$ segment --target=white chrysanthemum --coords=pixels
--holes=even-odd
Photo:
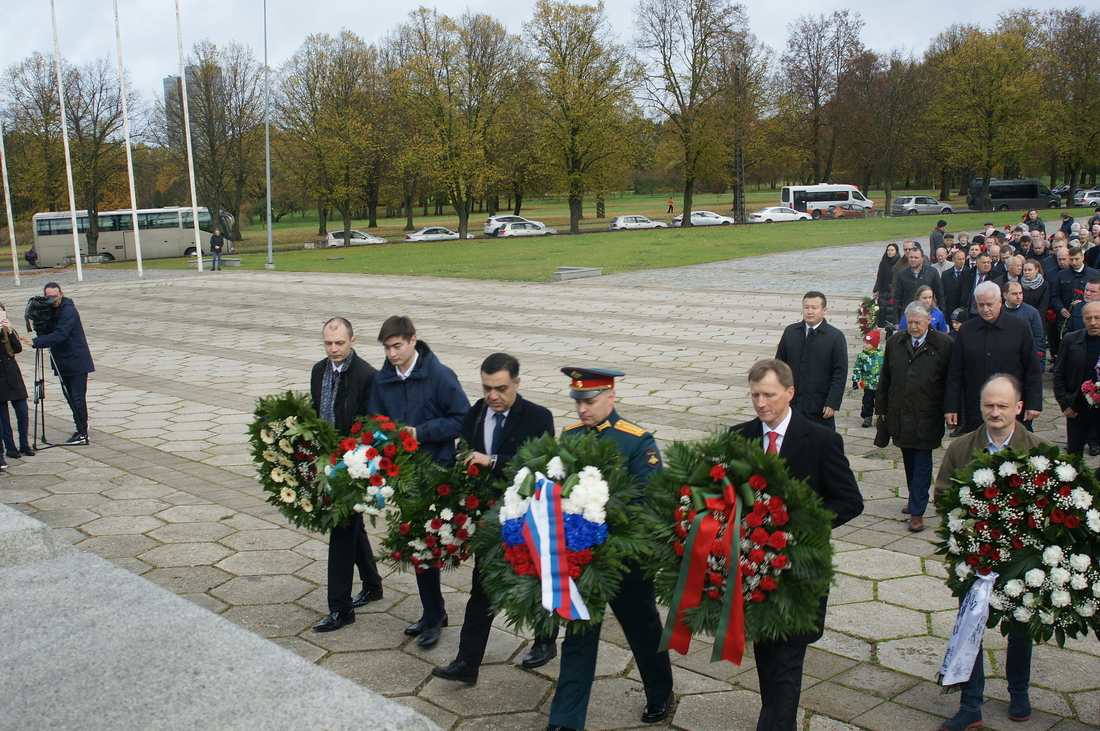
[[[1059,546],[1053,545],[1048,547],[1043,551],[1042,558],[1045,565],[1052,566],[1058,566],[1064,560],[1064,550]]]
[[[443,520],[448,521],[450,520],[455,516],[452,510],[448,508],[444,508],[440,513],[440,516]]]
[[[947,546],[949,553],[957,555],[962,552],[955,536],[953,535],[949,537],[947,542]]]
[[[1018,607],[1013,614],[1013,618],[1018,621],[1024,623],[1028,622],[1034,614],[1033,610],[1025,607]]]
[[[971,503],[972,493],[968,486],[962,486],[959,490],[959,500],[962,505],[968,505]]]
[[[563,462],[557,455],[549,460],[546,468],[547,470],[547,477],[553,480],[562,480],[565,476],[565,467]]]
[[[295,492],[291,489],[287,487],[285,487],[280,490],[280,500],[285,503],[293,503],[296,498]]]
[[[1092,617],[1096,612],[1096,604],[1090,601],[1086,601],[1077,607],[1076,610],[1079,615],[1083,617]]]
[[[999,475],[1002,477],[1006,477],[1018,474],[1019,468],[1018,464],[1012,461],[1008,461],[1001,464],[998,470]]]
[[[372,473],[369,467],[365,461],[349,461],[345,460],[345,464],[349,476],[355,479],[366,479],[370,477]]]
[[[467,531],[468,537],[474,536],[476,524],[472,521],[468,521],[463,528]]]
[[[433,521],[429,520],[425,522],[424,526],[425,530],[431,533],[432,533],[436,532],[434,528],[432,526],[432,522]]]
[[[991,607],[995,610],[999,611],[1004,610],[1006,606],[1004,597],[1000,594],[996,592],[990,594],[989,602]]]
[[[524,467],[518,471],[513,480],[513,486],[518,488],[531,473],[530,468]]]
[[[1056,590],[1051,593],[1050,602],[1055,607],[1064,607],[1069,606],[1072,600],[1071,594],[1065,590]]]
[[[274,467],[269,474],[270,478],[277,483],[282,483],[285,478],[285,474],[283,470],[278,467]]]
[[[1083,572],[1087,570],[1091,564],[1091,557],[1086,554],[1073,554],[1070,558],[1069,564],[1074,571]]]
[[[383,514],[383,511],[373,506],[367,505],[364,511],[367,515],[380,516]]]
[[[1074,506],[1078,509],[1085,510],[1091,507],[1093,501],[1093,497],[1089,492],[1082,488],[1078,487],[1073,489],[1070,496]]]
[[[394,494],[394,489],[388,485],[384,485],[380,490],[382,496],[386,501],[392,498]]]
[[[1038,603],[1038,599],[1034,594],[1029,592],[1025,594],[1021,597],[1021,603],[1026,607],[1032,608],[1036,607]]]
[[[298,502],[303,511],[310,514],[313,510],[313,505],[311,501],[307,498],[303,498]]]
[[[1071,575],[1069,571],[1060,567],[1056,567],[1051,570],[1050,575],[1051,582],[1056,586],[1063,586],[1070,581]]]
[[[960,580],[965,580],[972,572],[970,565],[964,562],[961,562],[955,566],[955,573]]]
[[[1078,475],[1076,469],[1071,465],[1062,463],[1055,468],[1055,473],[1058,479],[1063,482],[1072,482]]]
[[[1092,592],[1094,596],[1100,598],[1100,582],[1097,582],[1092,585]]]
[[[353,510],[359,513],[365,513],[367,508],[366,504],[358,503],[353,506]]]
[[[963,520],[954,517],[950,517],[948,521],[948,530],[952,533],[961,533],[965,525]]]
[[[1025,581],[1028,586],[1033,587],[1041,587],[1047,576],[1043,570],[1037,568],[1028,571],[1025,575]]]
[[[506,490],[504,497],[504,501],[499,514],[499,518],[502,523],[508,520],[521,518],[526,514],[530,498],[521,497],[518,492],[518,485],[523,481],[521,480]],[[526,468],[520,472],[527,471]]]
[[[1042,623],[1048,625],[1054,624],[1056,618],[1054,614],[1039,610],[1039,615]]]
[[[977,469],[973,474],[973,481],[978,487],[985,488],[994,484],[995,480],[995,475],[992,469],[988,468]]]
[[[1083,574],[1074,574],[1069,582],[1072,589],[1080,591],[1088,588],[1088,578]]]
[[[1095,509],[1087,510],[1086,517],[1086,523],[1089,529],[1096,533],[1100,533],[1100,511]]]
[[[329,465],[325,465],[323,469],[323,473],[326,477],[331,475],[332,470],[332,466],[331,464]]]
[[[587,466],[579,474],[579,481],[568,497],[562,501],[563,512],[582,515],[586,520],[602,525],[606,520],[605,506],[609,498],[609,487],[598,468],[591,466]]]
[[[451,531],[450,526],[445,524],[446,525],[442,526],[439,532],[440,539],[442,543],[447,544],[454,542],[454,535]]]
[[[1004,587],[1004,593],[1011,598],[1019,597],[1025,591],[1025,586],[1023,582],[1018,579],[1014,579],[1007,582]]]
[[[371,498],[375,498],[379,492],[379,488],[374,485],[368,485],[366,489],[366,495]]]
[[[272,444],[276,441],[274,437],[267,429],[261,431],[260,435],[262,441],[266,444]]]
[[[1050,460],[1043,456],[1033,456],[1028,459],[1028,463],[1035,472],[1040,473],[1044,472],[1050,468],[1051,464]]]

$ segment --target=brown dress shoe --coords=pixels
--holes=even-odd
[[[914,532],[919,532],[924,531],[923,516],[915,515],[911,515],[909,523],[909,531]]]
[[[908,505],[906,505],[902,507],[901,512],[904,514],[909,514],[910,512]]]

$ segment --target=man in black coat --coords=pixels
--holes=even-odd
[[[944,301],[936,304],[945,315],[949,316],[959,305],[954,304],[957,300],[959,288],[962,284],[964,276],[968,273],[970,269],[967,264],[967,254],[959,248],[951,254],[953,266],[941,274],[941,282],[944,292]]]
[[[461,434],[468,447],[475,451],[465,461],[492,470],[494,477],[504,478],[504,470],[523,443],[532,438],[554,433],[553,417],[549,410],[524,399],[518,392],[520,381],[518,359],[505,353],[493,353],[481,364],[481,377],[484,397],[476,402],[464,418]],[[470,597],[467,603],[457,657],[450,665],[433,668],[432,672],[436,677],[469,684],[476,683],[494,617],[490,612],[490,600],[480,581],[480,569],[475,559]],[[548,638],[536,638],[535,645],[522,662],[523,667],[531,668],[540,667],[556,656],[556,635]]]
[[[1083,309],[1085,328],[1066,335],[1062,341],[1052,375],[1052,383],[1055,397],[1066,419],[1067,443],[1067,453],[1082,454],[1090,431],[1094,426],[1100,426],[1100,409],[1089,405],[1081,389],[1083,382],[1097,380],[1096,364],[1100,357],[1100,300],[1086,303]]]
[[[894,300],[897,317],[899,323],[905,307],[914,300],[917,289],[925,285],[932,287],[936,303],[941,303],[945,301],[943,288],[939,271],[924,259],[924,255],[920,248],[917,246],[908,253],[908,267],[899,271],[897,277],[897,284],[893,291]]]
[[[354,350],[355,339],[351,323],[343,317],[329,319],[323,328],[323,339],[327,357],[314,365],[311,376],[311,394],[314,406],[320,417],[334,426],[340,435],[348,435],[356,419],[369,414],[368,406],[376,371],[371,365],[357,355]],[[366,533],[362,514],[354,512],[347,526],[331,528],[329,539],[328,560],[328,606],[330,614],[313,627],[316,632],[334,631],[355,621],[355,609],[383,597],[382,581],[376,566],[371,545]],[[351,594],[356,565],[363,585],[361,592],[353,598]]]
[[[785,329],[777,349],[776,358],[790,366],[793,373],[795,389],[793,407],[810,421],[835,429],[835,413],[840,407],[847,378],[848,358],[846,342],[843,333],[823,320],[828,308],[826,298],[822,292],[810,291],[804,297],[802,303],[803,321],[789,326]]]
[[[1059,271],[1056,281],[1052,281],[1051,294],[1051,306],[1059,317],[1059,323],[1069,319],[1072,314],[1073,304],[1082,300],[1084,291],[1087,283],[1092,277],[1100,276],[1100,271],[1085,265],[1085,256],[1083,251],[1076,246],[1068,248],[1070,267]]]
[[[846,456],[841,435],[805,420],[791,405],[796,393],[793,376],[789,367],[780,360],[762,360],[753,365],[748,374],[751,398],[758,418],[735,426],[731,430],[763,445],[767,452],[777,452],[783,459],[792,478],[803,480],[822,497],[823,506],[834,513],[833,528],[844,524],[863,512],[863,500]],[[754,651],[762,705],[756,731],[794,731],[802,679],[802,670],[807,646],[823,636],[827,596],[821,598],[817,630],[781,641],[755,643]]]
[[[975,288],[985,282],[993,282],[999,287],[1003,285],[1004,279],[993,272],[992,265],[992,257],[987,253],[983,252],[978,256],[976,265],[959,278],[959,281],[954,291],[954,298],[948,302],[945,312],[949,313],[960,307],[964,309],[964,319],[969,319],[978,313],[974,302],[973,295]]]
[[[980,427],[983,422],[980,407],[980,388],[993,373],[1006,373],[1015,377],[1023,384],[1025,427],[1042,411],[1042,382],[1036,346],[1031,328],[1025,320],[1002,313],[1001,289],[990,281],[978,286],[974,295],[979,317],[971,318],[960,327],[952,354],[944,397],[944,408],[948,427],[959,427],[951,436],[959,436]]]

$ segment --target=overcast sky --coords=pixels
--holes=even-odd
[[[860,12],[866,24],[862,36],[865,45],[880,52],[900,47],[920,54],[934,36],[953,23],[974,23],[991,28],[999,12],[1017,6],[993,0],[924,0],[904,3],[894,0],[861,5],[836,2],[745,0],[752,31],[781,54],[787,37],[786,24],[800,15],[826,13],[846,7]],[[271,67],[277,67],[312,33],[335,33],[345,27],[372,42],[406,19],[408,12],[421,4],[411,0],[368,3],[352,0],[267,0],[268,50]],[[122,28],[124,60],[133,85],[146,101],[162,94],[161,79],[179,70],[174,0],[119,0]],[[261,61],[263,53],[263,0],[180,0],[185,51],[204,38],[220,44],[234,41],[250,46]],[[117,64],[112,0],[56,0],[61,55],[75,65],[107,55]],[[35,52],[54,53],[49,0],[5,0],[0,23],[0,68],[6,69]],[[517,34],[531,15],[534,0],[441,0],[433,6],[442,13],[458,15],[467,9],[492,15]],[[628,41],[633,33],[633,0],[607,0],[605,8],[622,41]],[[1037,8],[1072,7],[1074,3],[1035,0],[1026,5]]]

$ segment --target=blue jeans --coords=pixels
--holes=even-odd
[[[212,259],[211,268],[214,270],[220,270],[222,266],[222,253],[219,249],[219,251],[211,251]]]
[[[915,449],[901,447],[909,495],[908,507],[910,516],[923,516],[927,508],[932,475],[933,461],[932,450]]]
[[[29,417],[27,399],[17,401],[7,402],[0,402],[0,428],[3,432],[3,443],[6,449],[14,451],[18,449],[14,439],[14,435],[11,425],[11,419],[8,404],[15,410],[19,435],[19,447],[29,447],[28,433]]]
[[[1030,677],[1032,649],[1031,639],[1025,635],[1009,634],[1007,647],[1005,668],[1008,690],[1011,695],[1027,694]],[[984,700],[985,676],[984,671],[984,649],[979,651],[970,679],[961,685],[960,711],[967,711],[981,715],[981,710]]]

